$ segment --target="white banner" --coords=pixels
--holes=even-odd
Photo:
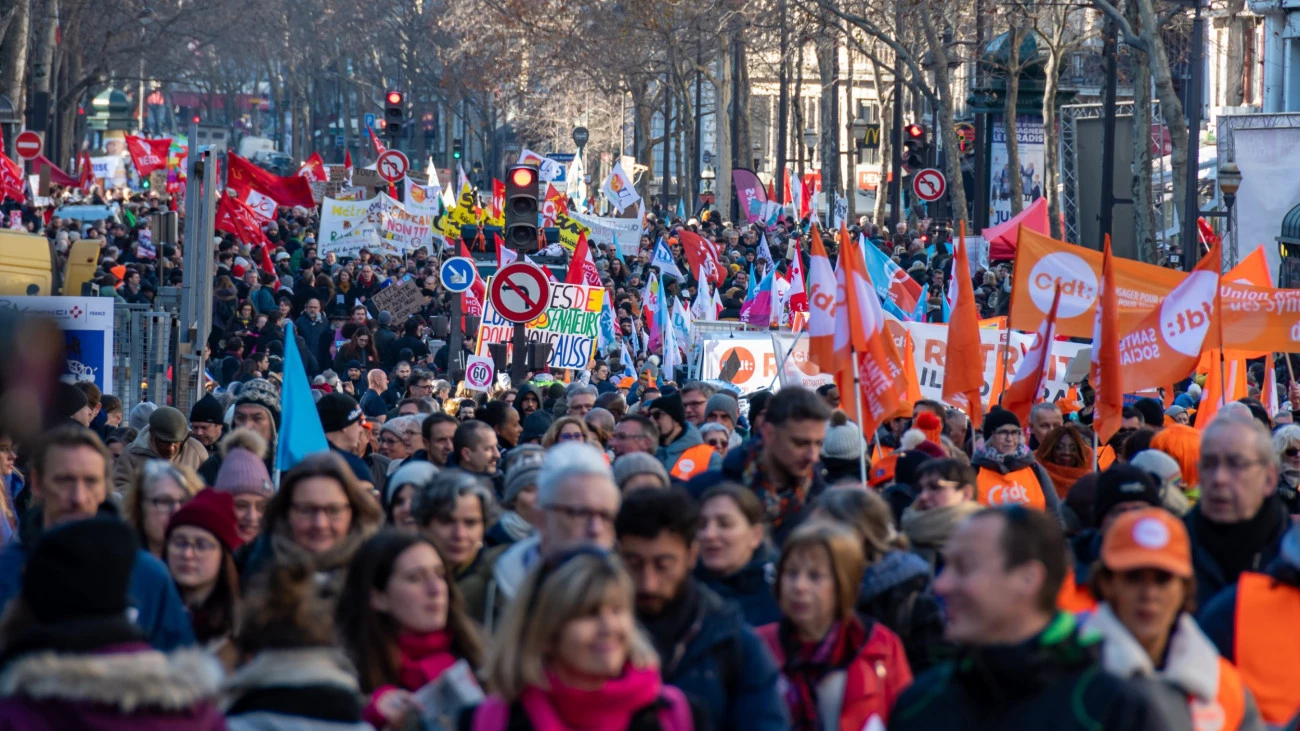
[[[363,247],[375,253],[402,254],[421,246],[432,247],[432,217],[408,210],[400,203],[384,193],[366,200],[348,201],[326,198],[322,201],[322,213],[318,251],[321,256],[331,251],[340,257],[356,256]]]
[[[120,156],[93,157],[91,159],[94,178],[103,180],[104,188],[123,188],[127,186],[124,158]]]
[[[738,388],[743,395],[765,389],[779,390],[781,386],[797,383],[811,389],[832,381],[831,375],[806,375],[793,364],[793,359],[786,360],[786,377],[777,379],[778,367],[795,336],[791,333],[754,333],[707,334],[702,342],[701,352],[700,379],[719,379],[723,369],[734,353],[740,366],[734,376],[726,380]],[[797,381],[791,379],[796,374],[804,376]],[[806,337],[801,341],[806,345]]]
[[[615,244],[622,256],[635,256],[639,251],[643,225],[639,218],[626,218],[604,217],[572,212],[568,216],[589,228],[588,240],[590,244]]]

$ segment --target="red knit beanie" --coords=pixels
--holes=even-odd
[[[919,430],[925,434],[927,440],[936,444],[940,444],[943,426],[942,419],[928,410],[917,415],[913,421],[912,428]]]
[[[197,493],[193,498],[181,506],[171,518],[167,527],[168,537],[177,526],[191,526],[201,528],[213,534],[226,550],[232,553],[244,543],[239,536],[233,495],[226,492],[220,492],[212,488],[206,488]]]

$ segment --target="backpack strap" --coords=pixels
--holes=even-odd
[[[510,707],[498,695],[490,695],[475,709],[473,718],[472,731],[504,731],[508,725],[510,713]]]
[[[693,717],[689,702],[683,692],[675,686],[666,684],[662,687],[661,696],[661,705],[658,715],[660,726],[665,731],[694,731]],[[477,727],[474,731],[480,731]]]

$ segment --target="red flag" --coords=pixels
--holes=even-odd
[[[545,197],[543,200],[542,213],[544,227],[551,227],[555,226],[555,221],[561,213],[567,215],[568,211],[567,203],[567,199],[556,190],[552,184],[548,183]]]
[[[22,167],[17,163],[2,153],[0,153],[0,198],[8,198],[20,203],[25,202],[24,180]]]
[[[1104,243],[1101,294],[1095,317],[1090,372],[1090,382],[1096,393],[1094,408],[1094,430],[1101,444],[1106,444],[1120,427],[1123,407],[1123,384],[1120,366],[1119,343],[1119,309],[1110,238],[1107,234]]]
[[[318,152],[314,152],[303,164],[297,174],[305,178],[309,181],[320,182],[328,182],[328,175],[322,157]]]
[[[84,192],[89,192],[95,181],[93,169],[93,164],[90,158],[88,151],[83,151],[79,159],[78,168],[78,187]]]
[[[789,268],[790,288],[786,296],[787,308],[791,313],[808,312],[808,304],[805,278],[800,250],[796,252]],[[791,246],[800,246],[797,239],[792,239]]]
[[[492,185],[492,195],[490,207],[492,220],[499,220],[503,218],[504,213],[505,187],[504,182],[493,178]]]
[[[697,273],[702,267],[707,278],[718,287],[725,281],[725,275],[719,261],[718,256],[711,243],[697,234],[686,229],[681,229],[678,233],[678,239],[681,244],[692,271]]]
[[[1058,282],[1051,308],[1047,316],[1040,325],[1033,343],[1021,360],[1014,379],[1003,395],[1002,403],[1003,408],[1015,414],[1022,423],[1028,423],[1030,412],[1033,404],[1042,399],[1043,385],[1048,379],[1052,368],[1051,348],[1056,336],[1056,321],[1061,294]]]
[[[345,154],[344,166],[349,172],[353,169],[353,165],[350,150],[346,150]]]
[[[769,180],[767,193],[768,197],[768,201],[774,202],[776,201],[776,197],[774,185],[774,178],[771,180]]]
[[[223,195],[218,199],[214,221],[214,229],[226,231],[234,235],[244,244],[268,247],[270,243],[261,228],[257,214],[243,202],[229,195]]]
[[[310,186],[306,179],[297,175],[285,177],[275,175],[234,154],[230,154],[227,184],[237,198],[245,203],[262,218],[269,219],[274,217],[276,206],[302,206],[310,208],[316,205]]]
[[[565,280],[567,284],[585,284],[598,287],[602,285],[597,269],[591,255],[585,232],[581,232],[579,236]]]
[[[125,141],[133,162],[140,176],[146,176],[156,170],[166,169],[167,162],[171,145],[171,138],[147,139],[126,134]]]
[[[386,148],[378,138],[373,128],[367,126],[367,131],[369,134],[377,156],[385,152]]]
[[[954,261],[957,294],[949,323],[946,362],[953,365],[945,370],[942,398],[958,407],[965,403],[968,410],[967,415],[973,425],[981,424],[983,408],[981,397],[984,358],[979,327],[979,314],[975,305],[966,244],[964,221],[960,227],[960,235]]]

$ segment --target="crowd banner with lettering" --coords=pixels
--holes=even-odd
[[[589,236],[588,242],[591,243],[590,237],[591,229],[575,219],[572,215],[564,212],[559,212],[556,217],[555,224],[558,229],[559,241],[562,247],[571,252],[575,251],[580,236],[585,233]]]
[[[90,157],[94,178],[102,180],[105,188],[125,188],[127,184],[126,172],[124,158],[118,154],[113,156]]]
[[[590,244],[616,245],[620,254],[624,256],[634,256],[638,253],[643,225],[639,218],[602,217],[575,212],[571,212],[568,217],[589,228],[588,239]]]
[[[398,284],[394,284],[379,291],[372,298],[377,309],[381,311],[386,310],[392,315],[395,326],[406,321],[409,316],[419,311],[426,304],[426,298],[423,294],[420,287],[411,279]]]
[[[604,287],[552,282],[550,299],[546,311],[536,319],[526,324],[525,329],[528,342],[542,342],[551,344],[552,349],[548,362],[549,368],[585,369],[594,353],[599,335],[599,320],[605,297]],[[499,315],[489,301],[485,306],[479,329],[475,355],[490,356],[489,343],[511,343],[514,325]]]
[[[398,201],[383,193],[370,199],[354,201],[325,198],[322,203],[322,214],[318,250],[321,255],[332,252],[341,257],[355,256],[364,248],[376,253],[395,254],[399,255],[423,246],[432,246],[432,218],[426,214],[410,211]]]
[[[66,351],[65,369],[63,379],[72,382],[84,381],[93,382],[103,393],[112,393],[114,389],[113,368],[114,307],[112,298],[61,296],[0,296],[0,309],[50,318],[60,328],[64,336]]]

